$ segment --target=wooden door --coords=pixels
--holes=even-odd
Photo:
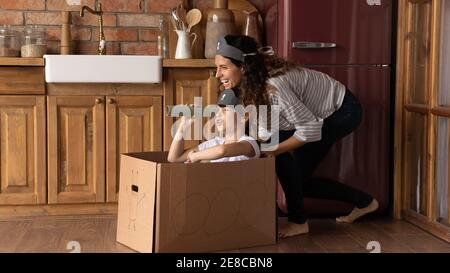
[[[46,144],[45,139],[45,96],[0,96],[0,167],[0,181],[1,185],[0,192],[0,205],[46,204],[46,153],[45,148]]]
[[[106,137],[107,145],[107,202],[117,202],[118,198],[119,184],[120,154],[124,153],[154,151],[162,151],[162,97],[158,96],[121,96],[119,97],[107,97],[107,107],[106,111],[107,123],[107,133]]]
[[[450,1],[430,0],[404,0],[399,2],[399,32],[398,49],[399,55],[397,79],[396,133],[395,140],[396,159],[395,172],[395,211],[397,216],[401,215],[410,221],[450,242],[449,214],[448,210],[449,202],[449,178],[448,173],[450,157],[449,141],[450,123],[450,85],[449,79],[450,33]]]
[[[169,69],[166,76],[167,80],[165,82],[165,105],[175,105],[194,104],[194,98],[201,98],[201,102],[203,107],[216,104],[218,93],[218,83],[215,77],[215,70],[207,68],[199,68],[197,69]],[[164,149],[168,150],[172,141],[172,134],[171,132],[174,119],[166,116],[165,120],[164,129],[165,134],[164,141]],[[194,139],[196,133],[200,138],[203,134],[203,126],[192,126],[192,139]],[[197,145],[201,142],[198,140],[190,140],[185,142],[185,148],[189,148]],[[203,119],[203,125],[206,123],[207,119]]]
[[[440,40],[439,61],[439,84],[432,111],[436,124],[434,132],[437,134],[435,142],[436,160],[435,169],[436,191],[436,221],[450,228],[450,170],[450,81],[450,0],[443,0],[441,8]]]
[[[48,175],[48,198],[50,204],[63,203],[100,203],[105,201],[105,110],[104,97],[88,96],[48,96],[48,162],[49,166]]]

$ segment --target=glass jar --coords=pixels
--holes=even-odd
[[[164,20],[164,16],[161,15],[159,21],[159,26],[157,34],[157,43],[158,55],[162,57],[163,58],[168,58],[168,42],[166,26]]]
[[[0,56],[3,57],[19,57],[20,55],[20,37],[19,32],[14,30],[8,25],[2,25],[4,26],[0,26]]]
[[[37,26],[30,26],[25,28],[23,32],[22,44],[21,51],[21,57],[33,57],[38,58],[43,57],[47,50],[47,35],[44,28]]]

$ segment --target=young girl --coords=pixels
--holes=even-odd
[[[233,90],[228,89],[222,92],[219,97],[218,102],[220,109],[215,118],[215,126],[220,136],[216,137],[197,146],[191,149],[184,150],[184,133],[191,125],[194,119],[182,117],[179,127],[173,139],[168,156],[168,161],[172,163],[195,163],[204,161],[215,162],[227,162],[245,160],[260,157],[260,149],[255,139],[245,135],[245,126],[240,126],[234,123],[235,120],[244,124],[248,121],[248,117],[239,118],[238,113],[231,106],[235,106],[239,104],[239,100],[235,95]]]

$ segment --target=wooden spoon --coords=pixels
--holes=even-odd
[[[198,9],[190,9],[186,16],[186,21],[188,25],[188,30],[190,33],[191,28],[196,25],[200,22],[202,18],[202,14],[200,10]]]

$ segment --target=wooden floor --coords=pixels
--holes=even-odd
[[[417,252],[450,253],[450,244],[440,240],[412,225],[403,221],[396,221],[388,219],[373,218],[350,224],[337,224],[333,220],[323,219],[310,220],[310,235],[280,240],[278,244],[274,246],[230,251],[237,253],[340,253],[344,252],[357,253],[370,252],[366,249],[368,242],[375,241],[380,243],[382,252],[390,252],[413,253]],[[80,243],[82,252],[100,252],[104,253],[115,252],[134,252],[121,244],[115,242],[116,226],[116,216],[102,216],[63,216],[34,217],[6,220],[0,220],[0,252],[69,252],[66,245],[71,241],[76,241]]]

